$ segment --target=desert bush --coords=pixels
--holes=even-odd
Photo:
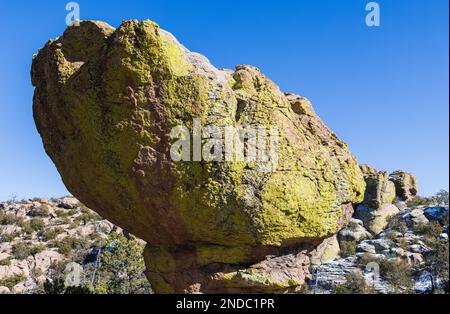
[[[425,197],[415,196],[406,202],[406,203],[409,208],[420,206],[429,206],[434,205],[436,204],[436,200],[432,197]]]
[[[31,274],[33,278],[36,278],[43,275],[44,274],[41,268],[34,267],[31,271]]]
[[[22,260],[26,258],[31,255],[31,247],[25,243],[24,242],[20,242],[15,244],[12,246],[12,252],[14,257],[19,260]]]
[[[340,254],[343,258],[354,255],[356,253],[357,243],[354,241],[340,241],[339,245],[340,247]]]
[[[76,209],[69,209],[68,212],[67,212],[69,216],[72,216],[78,213],[79,211]]]
[[[336,286],[333,291],[333,294],[369,294],[374,293],[373,289],[368,286],[363,276],[358,270],[354,272],[350,273],[346,277],[346,283]]]
[[[403,236],[408,230],[408,228],[405,220],[399,215],[393,215],[388,218],[388,228],[392,230],[400,232]]]
[[[412,278],[413,273],[411,266],[404,261],[392,260],[380,259],[378,263],[380,267],[380,274],[392,287],[396,293],[409,293],[413,290],[414,281]]]
[[[11,242],[16,238],[20,236],[19,232],[12,232],[14,233],[9,233],[1,234],[0,237],[0,243]]]
[[[55,213],[58,218],[65,218],[69,216],[69,213],[66,211],[62,209],[57,209],[56,208]]]
[[[19,217],[14,214],[10,213],[6,214],[2,212],[1,214],[0,212],[0,224],[3,225],[8,225],[19,224],[22,220],[23,222],[23,218]]]
[[[444,293],[449,293],[449,245],[446,240],[442,239],[438,236],[425,239],[426,244],[429,246],[430,250],[424,254],[425,260],[425,264],[427,268],[430,272],[432,276],[433,292],[437,293],[441,288]]]
[[[426,238],[436,238],[443,232],[444,228],[437,222],[433,221],[433,222],[419,224],[413,227],[414,233],[419,234],[417,235],[422,235]]]
[[[59,252],[64,255],[67,256],[75,250],[86,249],[89,245],[88,241],[85,240],[87,239],[82,238],[78,238],[70,236],[69,236],[59,241],[56,240],[52,241],[52,245],[53,245],[58,248]]]
[[[31,234],[35,231],[34,230],[31,225],[29,221],[25,222],[24,222],[20,224],[20,228],[21,227],[23,232],[26,234]]]
[[[14,286],[23,281],[26,279],[26,276],[22,274],[18,274],[20,275],[14,275],[0,280],[0,286],[4,286],[10,289],[12,289]]]
[[[68,228],[70,229],[74,229],[78,227],[79,225],[80,227],[80,221],[74,221],[70,222],[70,223]]]
[[[80,215],[74,219],[74,222],[78,222],[78,224],[83,223],[84,225],[88,223],[88,222],[92,222],[96,221],[101,220],[101,217],[97,214],[94,212],[90,211],[88,212],[84,212]]]
[[[49,210],[47,205],[40,205],[40,206],[32,208],[29,214],[30,216],[37,217],[48,217],[49,215]]]
[[[46,248],[47,247],[43,244],[38,244],[36,245],[31,247],[31,251],[30,249],[31,255],[33,255],[37,254],[45,250]]]
[[[359,225],[355,222],[354,221],[350,221],[347,226],[347,228],[349,228],[351,230],[355,230],[357,229]]]
[[[61,227],[55,227],[51,228],[48,228],[43,230],[38,234],[41,239],[45,241],[48,241],[53,240],[60,234],[64,232],[64,229]]]
[[[44,229],[45,227],[45,223],[43,219],[39,218],[34,218],[29,221],[29,223],[30,227],[35,231],[39,231]]]
[[[34,255],[41,252],[45,249],[45,245],[42,244],[32,245],[22,242],[20,242],[13,245],[12,248],[13,255],[16,259],[21,260],[25,259],[26,258],[31,255]]]
[[[11,261],[10,257],[6,258],[5,258],[1,260],[0,261],[0,266],[9,266],[11,265]]]

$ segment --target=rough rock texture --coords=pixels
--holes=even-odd
[[[374,168],[367,165],[361,165],[361,169],[363,173],[366,184],[366,188],[363,203],[358,206],[355,213],[355,217],[362,220],[365,226],[371,233],[376,235],[385,229],[388,223],[388,218],[398,213],[399,209],[391,203],[396,199],[396,188],[393,182],[389,180],[389,174],[383,171],[379,171]]]
[[[402,170],[397,170],[390,174],[389,179],[390,181],[394,182],[396,189],[396,194],[401,200],[406,201],[417,195],[418,191],[418,182],[416,177],[412,174]]]
[[[109,220],[148,242],[146,253],[149,279],[157,292],[188,291],[224,291],[224,287],[242,288],[244,284],[260,292],[263,280],[265,289],[291,288],[299,284],[306,275],[303,250],[338,232],[349,220],[353,212],[352,203],[362,202],[365,185],[361,171],[346,144],[327,128],[313,110],[308,100],[294,94],[285,94],[255,67],[238,65],[235,71],[215,69],[204,56],[190,52],[153,22],[124,21],[117,30],[102,22],[84,21],[78,26],[69,27],[62,37],[48,42],[33,60],[31,81],[35,87],[34,104],[34,117],[46,151],[55,163],[68,189],[82,202]],[[194,118],[199,118],[203,126],[261,125],[267,128],[278,127],[278,164],[275,172],[264,171],[272,162],[246,162],[234,160],[227,162],[174,162],[170,155],[171,140],[169,136],[172,127],[182,125],[192,129]],[[273,274],[278,266],[277,258],[290,260],[282,272],[299,272],[291,275]],[[153,262],[159,258],[168,269],[154,268]],[[256,275],[247,275],[247,270],[256,268],[263,272]],[[275,258],[253,252],[275,251]],[[186,253],[192,263],[183,262]],[[272,285],[269,277],[273,277],[276,285]],[[289,247],[289,253],[280,252]]]
[[[153,289],[159,293],[279,293],[294,292],[301,287],[310,276],[309,269],[309,260],[306,249],[292,249],[259,248],[250,253],[254,255],[244,257],[245,253],[238,248],[231,247],[226,249],[220,246],[213,246],[209,245],[201,246],[197,245],[188,247],[153,247],[147,246],[144,252],[144,256],[147,267],[146,275],[152,285]],[[249,267],[242,266],[244,260],[248,261]],[[259,260],[259,262],[249,262]]]
[[[331,237],[324,240],[314,251],[310,253],[310,263],[314,266],[319,265],[325,262],[331,261],[339,258],[340,250],[339,241],[338,243],[337,234]]]
[[[372,208],[378,208],[387,203],[392,203],[396,196],[396,191],[395,184],[389,180],[389,175],[387,172],[379,171],[374,168],[367,165],[361,165],[361,169],[363,173],[366,184],[366,188],[363,203]]]
[[[378,234],[386,228],[388,224],[388,219],[393,216],[400,212],[396,206],[392,204],[384,204],[379,208],[373,209],[363,204],[358,206],[356,213],[356,217],[364,222],[364,226],[374,235]]]

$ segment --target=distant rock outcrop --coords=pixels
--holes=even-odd
[[[347,224],[353,212],[352,204],[362,202],[365,186],[361,170],[345,143],[329,130],[315,113],[307,98],[285,93],[253,66],[237,66],[235,71],[215,69],[205,57],[187,50],[169,33],[162,30],[153,22],[124,21],[118,30],[102,22],[84,21],[78,26],[69,27],[61,38],[49,41],[33,60],[32,79],[35,90],[33,111],[36,124],[47,152],[54,162],[68,189],[81,201],[104,217],[146,241],[147,275],[156,292],[282,292],[294,290],[302,285],[308,274],[309,253],[324,239],[333,236]],[[170,152],[172,128],[181,125],[193,129],[193,118],[199,118],[204,126],[261,126],[267,129],[276,127],[279,132],[276,171],[265,171],[274,165],[271,161],[244,162],[233,159],[227,162],[215,161],[174,162]],[[383,187],[373,198],[382,202],[390,200],[391,186]]]
[[[410,200],[413,197],[417,195],[418,191],[418,182],[416,177],[412,174],[402,170],[397,170],[389,175],[389,180],[395,184],[396,189],[396,193],[399,198],[404,201]]]

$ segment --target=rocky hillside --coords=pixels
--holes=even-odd
[[[310,275],[307,279],[307,286],[303,286],[297,293],[429,293],[448,292],[448,197],[424,199],[414,197],[407,202],[396,199],[392,205],[398,209],[395,214],[376,221],[382,231],[377,233],[371,232],[373,224],[368,220],[351,219],[349,224],[336,235],[325,240],[311,255]],[[130,235],[102,218],[72,197],[65,197],[60,199],[38,199],[0,203],[0,293],[43,293],[43,285],[46,281],[55,279],[55,272],[64,273],[65,266],[75,262],[82,267],[87,275],[81,285],[87,285],[92,275],[89,271],[95,263],[99,248],[103,247],[103,241],[114,233]]]
[[[389,174],[364,165],[362,167],[367,184],[364,202],[358,206],[353,217],[347,227],[343,229],[334,237],[328,240],[323,258],[312,267],[312,278],[308,283],[310,290],[317,293],[448,293],[449,259],[448,226],[449,221],[448,194],[443,191],[436,197],[425,199],[415,196],[418,190],[416,179],[411,174],[401,171]]]
[[[66,197],[59,199],[38,199],[18,201],[12,201],[0,203],[0,293],[36,293],[40,291],[47,280],[51,280],[63,274],[65,266],[71,262],[75,262],[86,270],[84,274],[95,264],[98,251],[111,234],[122,234],[123,230],[117,227],[86,207],[73,197]],[[86,284],[90,279],[90,275],[79,284]]]

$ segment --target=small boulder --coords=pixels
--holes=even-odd
[[[376,250],[374,245],[368,240],[365,240],[358,244],[356,251],[362,253],[367,253],[376,254]]]
[[[80,203],[76,198],[72,197],[65,197],[58,200],[58,207],[66,209],[76,209],[80,204]]]
[[[364,204],[360,204],[357,209],[355,216],[356,218],[360,219],[364,222],[364,226],[373,234],[376,235],[382,232],[387,226],[389,217],[396,215],[400,212],[396,206],[392,204],[384,204],[379,208],[375,209],[371,208]]]
[[[363,225],[362,221],[358,219],[352,218],[350,222],[347,227],[341,230],[338,235],[338,239],[341,241],[354,241],[359,242],[366,239],[370,239],[372,237],[371,233],[366,230]]]

